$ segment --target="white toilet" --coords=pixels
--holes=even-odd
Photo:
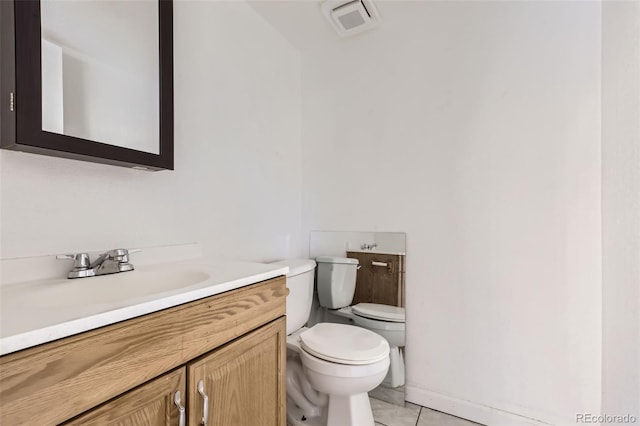
[[[286,302],[287,310],[287,425],[295,426],[374,426],[374,421],[367,392],[379,385],[386,375],[389,367],[389,346],[386,340],[374,332],[358,327],[344,324],[320,323],[310,328],[304,327],[309,317],[313,295],[315,261],[298,259],[275,262],[280,265],[288,266],[287,285],[289,292]]]
[[[318,277],[317,282],[319,303],[333,314],[350,319],[354,324],[377,333],[386,339],[390,346],[390,368],[384,383],[392,387],[404,386],[405,372],[403,355],[400,348],[405,346],[405,308],[387,305],[370,303],[361,303],[351,306],[355,292],[356,277],[358,266],[358,259],[335,257],[319,257],[315,259],[318,264]]]

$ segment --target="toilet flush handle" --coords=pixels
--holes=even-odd
[[[393,263],[382,262],[376,261],[372,261],[371,264],[372,266],[383,267],[388,269],[386,270],[390,273],[393,273]]]

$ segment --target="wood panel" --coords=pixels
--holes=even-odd
[[[287,290],[284,276],[271,280],[88,332],[0,357],[0,425],[36,424],[40,426],[60,423],[193,359],[276,318],[284,315]]]
[[[209,399],[208,426],[286,426],[285,400],[286,326],[285,318],[281,318],[259,329],[188,365],[189,399],[189,425],[195,426],[201,424],[203,409],[203,400],[197,390],[198,382],[204,379],[204,390]]]
[[[358,271],[357,275],[355,295],[352,304],[363,303],[376,303],[404,307],[405,305],[405,255],[399,255],[372,253],[354,252],[347,251],[347,257],[358,259],[361,267]],[[388,267],[378,266],[374,266],[372,262],[386,263]]]
[[[179,422],[179,411],[174,402],[174,395],[176,391],[181,391],[181,405],[186,406],[186,368],[184,367],[166,374],[120,396],[64,424],[64,426],[99,426],[103,425],[122,426],[177,426]]]

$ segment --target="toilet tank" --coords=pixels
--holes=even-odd
[[[356,277],[358,266],[358,259],[335,257],[317,257],[316,261],[318,265],[318,274],[317,272],[319,302],[321,306],[331,309],[337,309],[349,306],[352,302],[355,293]]]
[[[289,290],[289,293],[286,299],[286,329],[288,335],[303,327],[308,321],[312,305],[314,285],[314,274],[316,262],[309,259],[288,259],[272,263],[275,264],[290,267],[286,279],[286,285]]]

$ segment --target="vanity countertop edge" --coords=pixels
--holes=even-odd
[[[118,304],[89,306],[79,303],[75,313],[73,308],[53,310],[40,310],[36,311],[28,306],[7,306],[8,300],[2,300],[3,304],[0,314],[0,356],[119,322],[237,289],[276,277],[285,275],[289,272],[287,267],[253,262],[223,261],[211,264],[202,261],[199,265],[207,265],[210,275],[206,283],[184,288],[184,290],[154,294],[147,297],[138,297],[131,300],[121,300]],[[72,281],[91,280],[96,278],[83,278]],[[0,286],[0,291],[5,291],[6,286]],[[39,317],[34,320],[33,315]],[[188,262],[177,262],[183,264]]]

